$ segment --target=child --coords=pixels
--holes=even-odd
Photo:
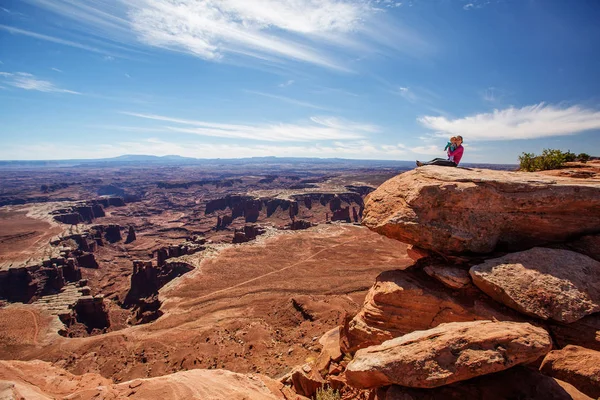
[[[446,150],[448,155],[448,160],[450,161],[454,161],[454,156],[449,155],[456,150],[455,149],[458,147],[457,143],[457,138],[453,136],[453,137],[450,138],[450,140],[445,147],[444,150]]]

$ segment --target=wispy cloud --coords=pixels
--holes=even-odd
[[[108,0],[98,0],[87,3],[70,0],[25,0],[70,20],[80,31],[111,41],[121,42],[128,45],[139,44],[186,53],[208,60],[218,61],[223,59],[252,58],[260,62],[275,63],[300,62],[340,71],[351,72],[347,60],[366,53],[379,53],[382,48],[411,52],[423,50],[427,45],[416,32],[405,27],[390,23],[386,18],[384,8],[396,2],[377,3],[371,0],[197,0],[142,0],[116,2]]]
[[[61,88],[48,81],[38,79],[33,75],[29,73],[21,72],[10,73],[6,72],[0,72],[0,78],[4,84],[14,87],[26,90],[32,90],[44,92],[50,92],[74,94],[81,94],[78,92]]]
[[[4,25],[0,25],[0,29],[7,31],[10,33],[15,34],[23,35],[31,37],[38,39],[60,44],[89,51],[102,54],[110,54],[105,50],[95,47],[76,42],[55,37],[21,29]]]
[[[246,93],[254,94],[257,95],[274,99],[288,103],[308,108],[324,110],[330,110],[329,108],[313,104],[313,103],[303,101],[283,96],[276,95],[262,92],[259,91],[245,90]]]
[[[51,68],[51,70],[61,73],[63,73],[63,71],[57,68]]]
[[[289,80],[285,82],[278,85],[278,87],[283,88],[290,86],[296,81],[293,80]]]
[[[510,107],[502,110],[495,110],[490,113],[483,113],[456,119],[450,119],[438,116],[425,116],[418,119],[420,123],[429,128],[438,132],[440,136],[453,135],[461,135],[470,140],[497,140],[530,139],[577,134],[586,131],[600,129],[600,111],[587,109],[577,105],[565,107],[541,103],[519,108]]]
[[[178,132],[205,136],[279,142],[286,141],[299,142],[337,140],[352,140],[363,139],[367,134],[379,131],[379,127],[374,125],[359,123],[333,117],[313,117],[308,121],[300,123],[275,123],[253,124],[231,124],[183,119],[151,114],[125,112],[121,113],[139,118],[178,124],[162,126],[165,131]]]
[[[417,102],[418,98],[417,96],[410,88],[406,87],[399,87],[398,89],[398,93],[404,98],[410,102],[413,103]]]

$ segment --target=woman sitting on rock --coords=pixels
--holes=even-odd
[[[459,164],[464,152],[464,148],[462,145],[463,140],[462,136],[456,136],[456,141],[457,147],[453,151],[448,148],[448,159],[436,158],[428,162],[421,162],[417,160],[416,163],[418,167],[426,165],[450,166],[455,167]]]

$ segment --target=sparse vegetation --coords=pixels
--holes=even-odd
[[[586,162],[590,159],[590,155],[584,153],[577,155],[569,150],[565,152],[555,149],[544,149],[541,155],[536,155],[533,153],[523,153],[519,156],[520,170],[532,172],[537,171],[556,169],[560,168],[567,162],[577,161]]]
[[[316,396],[316,400],[340,400],[341,398],[340,392],[329,387],[321,389],[317,389]]]
[[[589,154],[585,153],[580,153],[577,157],[578,160],[585,163],[586,162],[591,158]]]

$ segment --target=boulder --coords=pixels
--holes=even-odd
[[[323,347],[315,363],[316,370],[322,374],[320,375],[326,375],[329,371],[330,363],[339,361],[342,359],[343,355],[340,348],[340,327],[336,327],[324,334],[319,340],[319,342]]]
[[[318,371],[314,371],[308,364],[303,366],[299,367],[292,371],[291,376],[292,386],[296,393],[304,396],[311,397],[315,395],[318,389],[322,389],[326,382],[320,375]]]
[[[349,386],[365,389],[395,384],[408,387],[425,388],[433,388],[487,374],[501,371],[520,364],[531,363],[551,350],[551,337],[545,330],[526,323],[484,321],[444,323],[435,328],[423,331],[417,331],[359,351],[348,365],[346,371],[346,376]]]
[[[551,351],[544,359],[540,368],[540,371],[545,374],[569,383],[576,387],[580,391],[594,398],[600,398],[600,352],[588,349],[582,347],[569,345],[560,350]]]
[[[534,173],[426,166],[399,175],[385,182],[367,197],[362,223],[369,228],[386,236],[423,248],[448,254],[469,252],[488,253],[497,248],[514,251],[554,242],[562,242],[575,236],[598,232],[600,225],[600,183],[556,177],[550,177]]]
[[[470,269],[470,274],[476,286],[496,300],[524,314],[546,320],[550,319],[564,323],[571,323],[600,310],[600,263],[584,255],[568,250],[541,248],[534,248],[526,251],[509,254],[499,258],[487,260],[482,264],[474,266]]]
[[[362,308],[356,316],[343,327],[344,352],[353,352],[361,348],[379,344],[387,340],[418,330],[430,329],[442,323],[495,319],[513,321],[524,320],[519,314],[497,303],[473,286],[468,289],[457,292],[426,275],[422,270],[402,270],[385,271],[378,276],[375,283],[367,294]]]
[[[584,236],[578,239],[571,242],[567,243],[567,247],[574,251],[579,253],[584,254],[596,260],[596,261],[600,261],[600,234],[598,235],[590,235]]]
[[[419,389],[407,388],[395,385],[378,389],[373,400],[497,400],[516,399],[539,400],[591,400],[591,398],[582,393],[570,384],[544,375],[535,370],[521,366],[517,366],[502,372],[486,375],[466,381],[431,389]]]
[[[554,339],[559,347],[564,347],[569,344],[581,346],[599,351],[600,351],[600,313],[596,313],[581,319],[576,322],[569,324],[549,323],[548,325]]]
[[[435,265],[427,265],[423,270],[431,277],[439,281],[446,286],[452,289],[464,289],[472,285],[471,279],[467,270],[462,269],[455,267]]]

